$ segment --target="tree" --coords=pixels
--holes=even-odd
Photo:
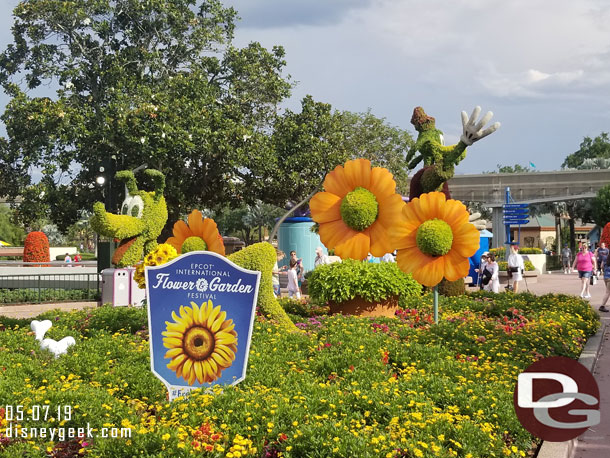
[[[592,213],[594,222],[601,228],[604,228],[607,223],[610,222],[610,185],[607,185],[598,190],[596,197],[593,199],[592,208]]]
[[[356,113],[344,111],[337,114],[343,126],[344,135],[343,146],[352,158],[368,158],[374,166],[384,167],[391,171],[397,184],[398,191],[404,194],[408,194],[408,170],[405,158],[409,151],[414,146],[414,141],[410,133],[387,123],[384,118],[378,118],[371,113],[370,109],[363,113]]]
[[[22,227],[14,223],[14,213],[11,209],[4,205],[0,205],[0,239],[12,245],[18,246],[22,244],[26,234]]]
[[[0,195],[17,196],[33,185],[30,173],[34,167],[42,170],[42,184],[52,220],[63,230],[77,220],[81,210],[90,209],[94,201],[101,200],[100,189],[92,186],[103,165],[107,185],[105,191],[111,211],[117,211],[123,189],[112,177],[116,170],[135,168],[145,163],[167,174],[166,197],[170,211],[167,228],[194,207],[214,207],[229,202],[237,205],[254,201],[256,197],[250,190],[259,186],[260,177],[253,175],[254,163],[266,162],[270,153],[266,134],[279,102],[290,94],[290,83],[282,75],[284,52],[280,46],[268,51],[256,42],[240,50],[231,45],[236,13],[232,8],[224,8],[218,0],[95,0],[21,2],[14,10],[13,42],[0,57],[0,82],[11,99],[2,118],[6,125],[7,137],[0,141],[0,172],[11,180],[0,181]],[[53,97],[31,96],[31,90],[46,87],[56,89]],[[29,201],[24,195],[25,209]]]
[[[413,141],[409,133],[386,123],[384,119],[375,117],[370,111],[363,113],[333,111],[330,104],[315,101],[310,95],[302,99],[300,113],[287,110],[275,121],[270,147],[273,151],[270,162],[260,163],[255,174],[262,176],[263,186],[260,190],[259,198],[268,203],[282,207],[288,202],[298,202],[320,187],[326,174],[336,166],[350,159],[361,157],[370,159],[373,165],[388,168],[396,178],[401,190],[407,191],[407,170],[404,158]]]
[[[280,217],[284,210],[277,207],[263,203],[259,201],[252,205],[246,205],[236,208],[225,208],[215,213],[214,218],[218,225],[220,233],[228,235],[233,234],[238,235],[247,245],[251,245],[254,241],[255,234],[258,229],[258,242],[263,241],[262,233],[264,229],[271,229],[275,222],[275,218]]]
[[[610,138],[608,133],[602,132],[600,135],[592,139],[588,136],[584,138],[580,145],[579,150],[567,156],[562,165],[563,168],[580,168],[587,159],[595,159],[599,158],[610,159]],[[597,167],[594,166],[586,168],[606,168],[608,167]]]
[[[512,165],[514,166],[497,164],[497,171],[493,171],[483,172],[484,173],[521,173],[530,172],[534,171],[531,168],[522,166],[520,164],[516,164]]]

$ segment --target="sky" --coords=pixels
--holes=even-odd
[[[456,169],[459,174],[496,170],[496,165],[535,164],[536,171],[558,170],[567,155],[576,151],[585,136],[593,137],[610,129],[610,5],[606,0],[426,0],[224,0],[225,5],[235,7],[241,18],[237,25],[234,44],[241,47],[255,40],[267,47],[282,45],[286,51],[286,71],[297,84],[285,107],[299,112],[301,99],[309,93],[318,101],[329,103],[336,109],[363,112],[370,108],[373,114],[415,135],[410,119],[414,107],[422,106],[428,114],[435,117],[437,128],[443,131],[446,144],[457,143],[462,131],[460,111],[470,112],[477,105],[494,113],[493,120],[502,124],[498,131],[469,147],[467,157]],[[0,17],[0,49],[11,41],[9,14]],[[2,0],[5,8],[16,6],[18,0]],[[7,99],[3,93],[0,97],[0,108],[6,104]]]

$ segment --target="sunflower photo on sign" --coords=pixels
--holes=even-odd
[[[179,316],[174,310],[172,314],[173,322],[166,322],[166,330],[162,333],[164,337],[164,346],[169,349],[164,357],[172,359],[166,367],[176,372],[177,377],[181,377],[191,385],[197,380],[200,384],[212,382],[220,378],[222,370],[230,367],[235,359],[235,353],[237,349],[237,335],[232,319],[226,319],[227,313],[218,306],[214,307],[213,302],[209,300],[199,305],[191,301],[191,307],[180,306]]]
[[[191,251],[161,265],[145,267],[146,285],[149,304],[148,312],[150,336],[151,370],[168,388],[170,401],[187,394],[193,389],[221,385],[237,384],[245,378],[254,319],[260,276],[260,272],[245,270],[218,253],[207,251]]]

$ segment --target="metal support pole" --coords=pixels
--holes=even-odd
[[[506,243],[510,243],[511,241],[510,224],[505,224],[506,240],[505,244]],[[505,203],[508,204],[510,203],[510,187],[506,187],[505,190]]]
[[[499,248],[504,247],[506,240],[506,232],[503,226],[503,211],[502,207],[492,207],[492,225],[493,233],[492,248]]]
[[[434,318],[435,324],[438,324],[438,285],[435,285],[433,289],[433,298]]]

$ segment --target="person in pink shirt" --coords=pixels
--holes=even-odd
[[[583,243],[579,247],[579,251],[576,256],[573,263],[572,269],[577,269],[582,286],[580,297],[583,298],[591,298],[589,287],[589,280],[592,276],[593,272],[597,270],[596,261],[594,254],[587,250],[587,245]]]

